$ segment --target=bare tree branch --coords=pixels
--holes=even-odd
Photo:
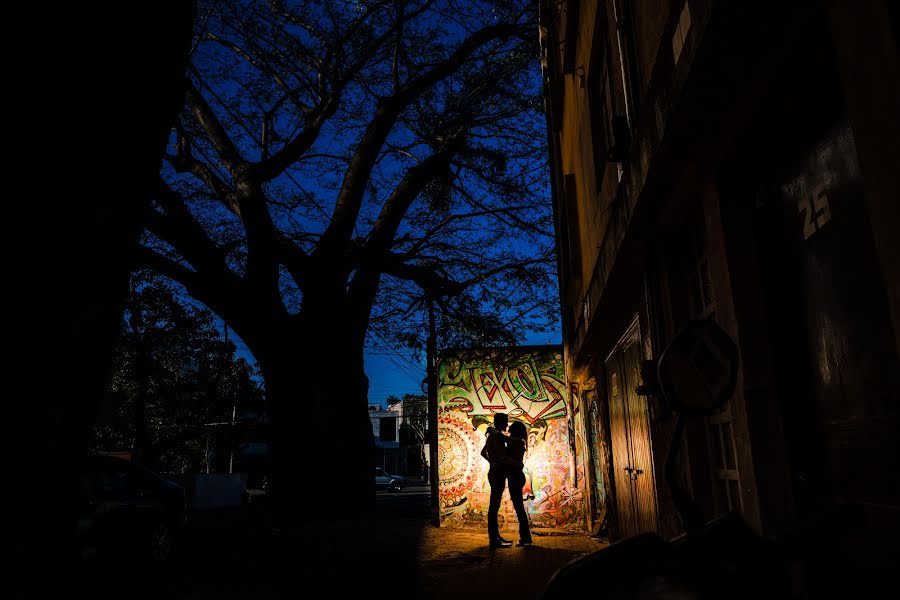
[[[515,25],[504,23],[485,27],[466,38],[449,57],[402,87],[400,92],[380,102],[360,142],[348,168],[337,199],[330,224],[321,241],[325,251],[334,251],[347,241],[355,226],[365,189],[373,167],[389,133],[402,111],[427,89],[455,72],[480,48],[489,42],[513,35],[519,28]]]
[[[175,155],[166,154],[165,159],[179,173],[191,173],[203,182],[207,187],[212,195],[222,201],[228,209],[236,215],[240,217],[240,210],[233,190],[206,164],[201,162],[194,157],[191,151],[189,139],[179,126],[177,129],[177,150]]]
[[[388,250],[393,240],[402,219],[412,203],[429,182],[448,167],[453,156],[463,142],[461,132],[446,141],[438,151],[415,166],[408,169],[402,180],[385,202],[365,245],[371,252],[380,253]]]
[[[403,22],[422,14],[431,3],[429,1],[379,36],[369,45],[368,51],[364,53],[334,81],[330,93],[326,94],[323,87],[321,103],[309,113],[310,120],[303,131],[270,158],[254,166],[255,175],[259,180],[268,181],[275,177],[296,161],[310,149],[316,140],[325,122],[335,114],[340,103],[342,95],[347,85],[395,32],[402,27]],[[342,46],[365,21],[368,16],[377,9],[389,4],[391,0],[383,0],[372,5],[360,15],[335,44],[329,44],[325,62],[330,62],[334,49]]]
[[[290,100],[302,113],[310,113],[313,109],[302,102],[295,89],[292,89],[282,78],[275,69],[263,61],[258,59],[232,41],[224,39],[212,33],[207,33],[204,39],[217,43],[229,49],[241,57],[247,62],[270,76],[284,93],[286,98]]]
[[[148,230],[176,248],[194,267],[199,272],[208,277],[226,278],[233,275],[226,265],[224,253],[208,236],[204,228],[192,215],[178,194],[160,179],[157,181],[156,198],[165,211],[165,215],[148,207],[145,213]]]
[[[187,103],[197,121],[203,128],[210,142],[233,176],[237,177],[247,164],[212,109],[203,97],[201,92],[190,82],[186,95]]]

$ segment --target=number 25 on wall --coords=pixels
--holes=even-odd
[[[808,239],[826,224],[830,221],[831,215],[825,185],[821,182],[814,187],[809,195],[801,199],[798,204],[798,211],[803,214],[803,236],[804,240]]]

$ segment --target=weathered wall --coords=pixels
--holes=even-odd
[[[528,450],[525,461],[527,509],[532,527],[584,528],[584,494],[577,482],[584,478],[576,476],[576,440],[583,437],[582,419],[575,419],[565,378],[561,348],[557,346],[528,347],[442,352],[438,367],[438,463],[441,524],[453,526],[486,526],[490,488],[487,478],[488,463],[480,456],[487,428],[493,421],[493,414],[506,412],[512,421],[522,421],[528,429]],[[506,491],[500,513],[500,524],[517,522]]]

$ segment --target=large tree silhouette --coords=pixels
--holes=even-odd
[[[109,366],[141,227],[140,216],[157,176],[168,133],[182,105],[195,3],[182,0],[139,0],[110,6],[105,3],[60,4],[20,3],[7,7],[3,39],[6,61],[7,111],[6,133],[18,142],[3,162],[8,197],[19,199],[8,204],[7,223],[15,223],[7,237],[6,298],[11,301],[6,338],[12,351],[11,375],[5,437],[8,460],[6,495],[11,500],[3,518],[4,596],[41,597],[57,594],[59,581],[66,581],[71,594],[79,595],[76,572],[79,471]]]
[[[286,512],[356,508],[373,501],[371,470],[373,441],[368,417],[363,359],[366,343],[422,345],[422,313],[427,302],[434,302],[447,343],[510,342],[555,319],[551,210],[547,195],[536,7],[531,0],[307,0],[298,2],[229,0],[200,5],[185,114],[175,132],[153,205],[148,210],[142,263],[177,281],[230,324],[256,356],[264,379],[272,419],[273,497]],[[295,487],[292,470],[313,461],[333,474],[326,500]]]

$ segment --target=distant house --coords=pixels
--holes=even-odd
[[[369,405],[369,414],[375,441],[375,464],[390,473],[407,475],[406,451],[401,452],[400,435],[400,428],[402,421],[402,404],[397,404],[386,408],[376,405]]]
[[[427,479],[427,468],[428,444],[420,445],[415,433],[417,420],[421,418],[421,409],[413,408],[406,414],[401,402],[384,408],[378,405],[369,405],[369,414],[375,442],[375,465],[390,473]],[[427,439],[427,433],[419,431],[419,434]]]

